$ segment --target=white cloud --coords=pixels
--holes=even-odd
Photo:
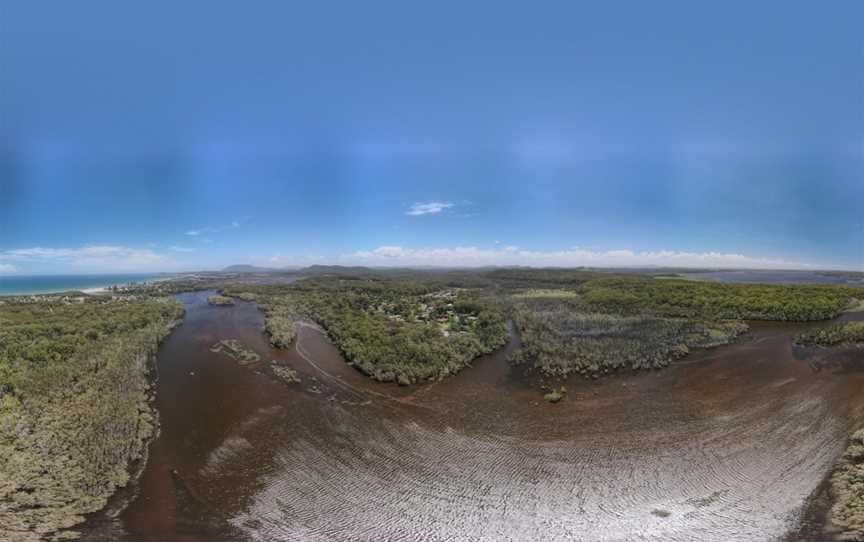
[[[169,249],[176,252],[182,252],[186,253],[191,252],[195,252],[196,249],[194,248],[185,247],[181,246],[170,246]]]
[[[10,264],[4,264],[0,263],[0,274],[5,273],[13,273],[17,271],[17,269],[14,265]]]
[[[575,248],[556,251],[532,251],[513,246],[490,248],[464,247],[424,248],[406,248],[399,246],[382,246],[370,251],[359,251],[339,257],[339,263],[358,265],[381,266],[433,266],[466,267],[519,265],[539,267],[648,267],[653,266],[674,267],[726,268],[779,269],[810,269],[819,267],[811,264],[777,259],[748,256],[741,254],[712,252],[646,251],[619,250],[597,251]]]
[[[447,209],[454,207],[454,203],[446,202],[430,201],[432,202],[419,202],[412,204],[408,211],[404,214],[411,216],[418,216],[430,214],[437,214]]]
[[[125,270],[151,269],[161,267],[171,262],[165,257],[148,249],[140,249],[116,245],[88,245],[83,247],[71,248],[59,248],[37,247],[0,251],[0,260],[35,263],[50,264],[54,263],[70,265],[79,268],[87,268],[112,271]]]
[[[201,235],[202,231],[200,230],[189,230],[185,232],[185,235],[190,236],[197,236]]]

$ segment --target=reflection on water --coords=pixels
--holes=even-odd
[[[540,393],[508,369],[505,351],[488,356],[446,382],[413,389],[372,382],[346,365],[317,329],[303,327],[297,350],[273,351],[262,334],[262,316],[251,303],[219,308],[207,305],[205,293],[180,295],[188,310],[186,322],[161,346],[157,406],[163,423],[133,503],[114,521],[96,517],[87,527],[91,539],[125,537],[131,540],[557,540],[763,540],[780,537],[795,525],[807,496],[816,488],[843,447],[850,427],[861,417],[862,374],[814,370],[793,356],[790,338],[794,325],[756,324],[752,342],[699,353],[662,372],[624,375],[595,382],[571,381],[566,401],[552,406],[542,401]],[[265,363],[245,368],[207,348],[223,338],[236,338],[261,354]],[[272,359],[296,369],[303,382],[289,385],[272,377],[267,366]]]

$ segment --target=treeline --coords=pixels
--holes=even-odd
[[[856,296],[864,296],[864,291],[856,288],[831,285],[785,285],[737,284],[679,280],[660,280],[634,276],[604,278],[583,283],[578,289],[585,303],[594,310],[619,314],[650,314],[660,316],[693,318],[798,321],[824,320],[837,316],[849,305],[851,299]]]
[[[149,401],[151,392],[148,373],[159,342],[167,335],[173,323],[182,316],[182,307],[167,299],[133,300],[83,297],[79,303],[48,301],[32,303],[5,303],[0,306],[0,504],[0,533],[11,539],[38,539],[42,535],[69,528],[84,520],[82,515],[102,508],[116,488],[127,484],[129,463],[141,458],[156,423]]]

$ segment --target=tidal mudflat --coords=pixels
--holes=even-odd
[[[803,509],[864,417],[864,373],[815,371],[793,351],[792,336],[811,324],[752,323],[749,341],[693,354],[664,370],[590,381],[571,379],[566,400],[554,405],[538,400],[537,389],[505,361],[518,339],[444,382],[412,388],[374,382],[347,365],[318,329],[302,325],[294,349],[274,350],[263,332],[264,319],[253,303],[241,301],[230,307],[209,306],[206,292],[179,295],[187,310],[185,322],[159,348],[157,402],[162,434],[152,443],[147,467],[137,485],[129,505],[116,518],[102,513],[88,521],[84,539],[173,540],[521,540],[542,538],[556,540],[773,540],[798,532]],[[243,366],[209,348],[224,337],[236,338],[261,356],[261,363]],[[301,382],[288,383],[272,375],[272,361],[295,370]]]

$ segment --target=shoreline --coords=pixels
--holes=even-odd
[[[71,528],[77,538],[99,532],[117,539],[123,533],[121,528],[118,532],[116,523],[119,516],[139,497],[141,479],[149,463],[152,444],[161,436],[162,424],[159,410],[156,406],[156,402],[159,378],[158,355],[163,343],[184,323],[185,314],[168,324],[167,333],[159,342],[157,349],[149,356],[146,377],[150,387],[146,395],[146,410],[152,417],[153,430],[142,442],[140,457],[131,460],[126,467],[129,478],[125,485],[117,487],[112,494],[107,497],[105,505],[101,508],[87,513],[82,521]]]
[[[28,296],[52,295],[74,293],[82,293],[88,295],[103,295],[109,293],[110,289],[114,287],[120,288],[129,286],[133,284],[150,284],[169,281],[179,277],[177,274],[166,276],[152,275],[142,274],[138,280],[125,280],[111,281],[107,274],[105,280],[79,287],[71,286],[61,286],[38,289],[28,289],[5,292],[0,290],[0,299]],[[119,278],[125,278],[127,279],[133,275],[118,275]],[[80,275],[80,277],[89,277],[92,275]],[[52,277],[49,275],[40,277]]]

